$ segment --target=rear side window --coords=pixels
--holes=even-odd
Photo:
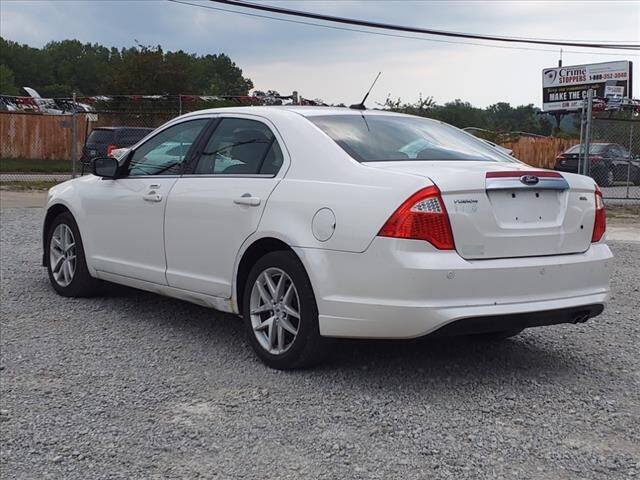
[[[235,118],[223,118],[211,136],[203,151],[193,174],[209,175],[213,174],[228,175],[266,174],[275,175],[281,167],[283,160],[282,152],[272,131],[262,122],[251,120]]]
[[[469,134],[449,125],[436,121],[420,117],[385,115],[346,115],[311,116],[307,118],[331,138],[354,159],[360,162],[393,161],[428,161],[459,160],[516,162],[514,158],[502,153]]]
[[[90,134],[87,140],[87,143],[102,144],[110,144],[114,137],[114,132],[111,130],[98,129],[94,129]]]

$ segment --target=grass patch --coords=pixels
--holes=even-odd
[[[9,157],[2,157],[0,160],[0,173],[66,173],[72,171],[72,163],[68,160],[54,160],[36,159]],[[77,169],[80,170],[80,163],[77,161]]]
[[[32,190],[47,190],[61,182],[57,181],[10,181],[6,182],[0,182],[0,189],[5,190],[19,191]]]

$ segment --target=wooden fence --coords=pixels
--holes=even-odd
[[[578,139],[568,139],[548,137],[520,137],[516,142],[507,142],[500,144],[506,148],[513,150],[513,155],[520,160],[532,166],[542,168],[553,168],[555,163],[556,156],[566,150],[570,147],[579,143]]]
[[[41,159],[71,159],[72,142],[71,125],[71,115],[47,115],[32,113],[0,112],[0,157],[19,157]],[[578,143],[576,139],[566,139],[543,137],[521,137],[517,141],[502,143],[503,146],[512,150],[515,157],[532,166],[543,168],[553,168],[555,157],[569,147]],[[94,127],[116,125],[120,126],[157,127],[170,119],[175,115],[157,112],[140,114],[124,113],[97,113],[97,121],[90,121],[94,117],[84,114],[77,114],[77,141],[78,151],[80,153],[87,135]]]
[[[48,115],[37,113],[15,112],[6,112],[0,111],[0,157],[14,157],[51,160],[70,160],[72,155],[72,115]],[[86,138],[93,128],[105,126],[157,127],[174,117],[172,113],[159,113],[155,112],[138,114],[134,113],[105,112],[96,114],[78,114],[76,118],[77,126],[77,139],[78,155],[81,151]]]
[[[71,159],[72,144],[71,115],[46,115],[34,113],[0,112],[0,157],[19,157],[39,159]],[[86,134],[86,122],[78,120],[78,148],[80,153]]]

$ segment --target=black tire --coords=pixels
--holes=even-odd
[[[62,296],[69,297],[88,297],[96,294],[100,288],[101,282],[90,275],[86,264],[86,260],[82,241],[78,227],[72,215],[68,211],[58,215],[52,222],[47,233],[45,249],[45,260],[48,273],[51,284],[55,291]],[[73,234],[75,243],[75,271],[69,284],[64,286],[59,283],[55,278],[52,270],[50,249],[53,233],[60,224],[65,224],[70,228]]]
[[[488,332],[472,335],[473,338],[482,341],[499,341],[507,339],[513,337],[517,335],[523,331],[523,329],[511,329],[513,330],[508,330],[493,332]]]
[[[318,312],[315,298],[309,278],[301,262],[293,252],[287,251],[275,251],[267,254],[260,258],[252,268],[248,276],[244,289],[242,310],[247,339],[257,356],[269,367],[280,370],[300,369],[318,364],[325,358],[327,350],[327,341],[319,335]],[[298,331],[289,348],[281,354],[272,354],[261,345],[254,333],[250,313],[250,304],[253,287],[259,276],[269,268],[276,268],[285,272],[293,282],[298,293],[300,318],[298,326]]]
[[[612,185],[615,178],[614,171],[606,168],[600,168],[595,171],[593,176],[595,179],[597,184],[601,187],[608,187]]]

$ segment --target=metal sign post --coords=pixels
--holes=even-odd
[[[629,135],[628,158],[627,168],[626,187],[626,199],[630,198],[631,170],[632,153],[633,147],[633,123],[631,123],[630,128]]]
[[[584,170],[581,174],[589,176],[590,170],[590,162],[589,153],[591,140],[592,128],[592,116],[593,94],[593,90],[589,89],[587,93],[587,104],[586,121],[584,137]]]

